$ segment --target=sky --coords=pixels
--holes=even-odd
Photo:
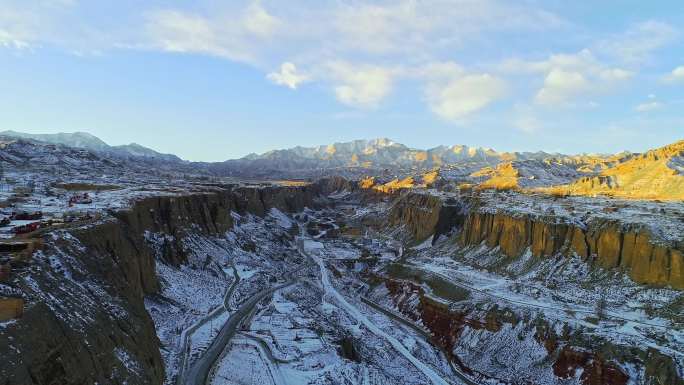
[[[564,153],[642,151],[684,139],[684,4],[681,0],[648,2],[641,0],[566,1],[562,0],[420,0],[368,1],[344,0],[216,0],[182,1],[158,0],[0,0],[0,129],[36,133],[88,131],[113,145],[134,142],[193,161],[220,161],[275,149],[384,137],[417,148],[459,144],[488,147],[503,151],[556,151]]]

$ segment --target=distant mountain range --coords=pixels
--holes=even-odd
[[[390,189],[413,186],[432,170],[431,184],[435,182],[457,186],[471,186],[478,188],[545,192],[563,195],[606,195],[624,198],[677,200],[684,199],[684,140],[640,155],[626,152],[613,155],[567,155],[542,152],[498,152],[492,149],[460,145],[440,146],[425,150],[411,148],[386,138],[353,141],[313,147],[297,147],[258,154],[251,154],[242,158],[213,163],[185,161],[174,155],[161,153],[135,143],[121,146],[111,146],[89,133],[29,134],[11,131],[0,132],[0,139],[22,140],[31,146],[4,146],[5,151],[0,153],[0,160],[17,164],[30,158],[39,164],[61,164],[68,167],[78,164],[91,164],[104,168],[119,164],[131,169],[225,177],[229,176],[253,179],[312,179],[324,176],[336,175],[354,179],[373,177],[373,183],[378,185],[389,183],[386,187]],[[97,155],[93,158],[68,149],[79,149]],[[51,151],[49,146],[59,146]]]
[[[169,154],[163,154],[146,147],[133,143],[127,145],[111,146],[106,143],[99,138],[91,134],[83,132],[47,134],[32,134],[13,131],[1,131],[0,136],[11,138],[17,138],[67,146],[75,148],[80,148],[89,150],[102,155],[107,155],[119,158],[148,158],[146,159],[168,162],[183,162],[180,158],[175,155]]]
[[[312,161],[316,163],[313,167],[324,165],[328,167],[362,166],[369,167],[436,167],[448,164],[463,162],[484,162],[499,161],[507,159],[535,159],[551,156],[546,153],[501,153],[488,148],[472,147],[463,145],[445,146],[440,146],[426,150],[414,149],[386,138],[379,138],[370,140],[358,140],[315,147],[297,147],[290,149],[270,151],[260,155],[252,154],[242,159],[248,161],[284,161],[288,163],[295,161],[305,162]]]
[[[503,161],[540,160],[559,155],[542,152],[498,152],[489,148],[473,147],[462,145],[440,146],[426,150],[414,149],[386,138],[380,138],[369,140],[359,140],[312,147],[298,147],[271,151],[261,154],[251,154],[242,158],[213,163],[197,162],[192,163],[229,173],[246,174],[257,172],[306,172],[312,170],[352,168],[375,169],[429,169],[446,166],[472,164],[481,166],[486,165],[495,165]],[[129,158],[146,158],[169,162],[184,162],[177,155],[163,154],[135,143],[127,145],[111,146],[92,134],[83,132],[48,134],[31,134],[13,131],[2,131],[0,137],[17,138],[86,149],[102,155]]]
[[[103,157],[170,164],[183,163],[203,172],[226,176],[259,177],[312,177],[335,173],[350,176],[365,172],[373,174],[383,170],[397,171],[402,170],[426,170],[441,167],[459,167],[471,171],[487,166],[494,166],[504,161],[541,160],[558,154],[519,152],[498,152],[489,148],[473,147],[462,145],[440,146],[426,150],[414,149],[386,138],[367,140],[359,140],[312,147],[298,147],[271,151],[261,154],[251,154],[239,159],[234,159],[221,162],[192,162],[184,161],[176,155],[161,153],[135,143],[127,145],[112,146],[95,136],[85,132],[46,134],[32,134],[13,131],[2,131],[0,137],[22,139],[89,150]]]
[[[221,163],[212,164],[212,168],[226,174],[235,175],[268,175],[279,173],[306,175],[324,170],[337,170],[342,174],[353,170],[373,173],[382,170],[400,171],[413,170],[427,170],[440,167],[466,167],[473,170],[486,166],[493,166],[503,161],[514,160],[541,160],[558,154],[519,152],[512,153],[500,152],[487,148],[471,147],[463,145],[441,146],[425,150],[411,148],[386,138],[380,138],[369,140],[358,140],[314,147],[296,147],[288,149],[270,151],[259,155],[251,154],[240,159],[229,160]]]

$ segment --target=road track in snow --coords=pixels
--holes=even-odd
[[[224,296],[223,305],[219,306],[203,318],[183,331],[181,335],[181,340],[182,346],[180,352],[182,355],[180,362],[180,366],[176,381],[177,385],[182,385],[183,383],[185,370],[187,369],[188,360],[190,353],[190,347],[189,345],[192,334],[198,329],[214,318],[223,311],[228,311],[230,298],[240,282],[240,278],[238,274],[237,270],[233,264],[230,265],[233,270],[234,279]]]
[[[427,343],[434,346],[430,341],[432,337],[430,334],[419,326],[399,315],[364,297],[361,297],[361,301],[369,306],[415,331],[424,338]],[[451,368],[454,375],[468,385],[481,385],[472,380],[465,374],[455,367],[453,363],[449,362]],[[445,353],[444,349],[438,348],[440,350]]]
[[[437,385],[451,385],[452,383],[448,382],[427,365],[422,362],[415,357],[394,337],[385,332],[372,322],[355,307],[346,300],[334,287],[331,283],[329,277],[328,272],[323,261],[320,257],[315,257],[305,252],[304,247],[304,238],[298,240],[298,250],[302,256],[314,260],[320,268],[321,278],[325,293],[335,298],[338,303],[347,311],[349,315],[365,326],[370,332],[387,341],[393,348],[410,362],[429,379],[432,384]]]
[[[222,327],[218,335],[200,358],[184,373],[183,384],[188,385],[206,385],[211,370],[232,338],[236,333],[238,328],[246,318],[248,318],[257,304],[267,297],[271,295],[276,291],[294,284],[296,280],[291,280],[284,284],[259,292],[246,301],[233,313]]]

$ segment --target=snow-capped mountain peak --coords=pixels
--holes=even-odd
[[[89,150],[103,155],[119,157],[140,157],[168,161],[182,161],[177,156],[168,154],[163,154],[143,146],[136,143],[132,143],[127,145],[111,146],[99,138],[91,134],[84,132],[63,133],[49,134],[35,134],[25,133],[8,130],[0,132],[0,136],[4,137],[29,140],[58,145]]]

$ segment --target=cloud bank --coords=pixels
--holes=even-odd
[[[561,41],[564,34],[581,30],[575,24],[533,2],[513,2],[501,0],[361,1],[340,2],[324,0],[320,2],[288,1],[238,1],[220,5],[214,2],[184,3],[155,3],[144,7],[139,2],[123,1],[114,15],[95,14],[85,2],[41,0],[34,2],[7,0],[0,15],[0,48],[18,50],[47,46],[58,47],[73,53],[112,51],[124,49],[192,55],[206,55],[251,66],[264,74],[264,78],[276,85],[298,90],[315,83],[329,90],[331,97],[345,107],[362,111],[382,108],[389,96],[406,83],[413,85],[425,104],[424,108],[445,121],[465,124],[469,118],[508,98],[540,108],[560,108],[581,104],[596,106],[592,99],[613,93],[638,76],[642,68],[652,62],[658,52],[679,39],[679,30],[666,22],[654,20],[639,21],[616,31],[598,33],[578,43],[584,46],[571,50],[561,44],[530,48],[519,41]],[[531,113],[511,124],[526,132],[538,131],[542,125]],[[684,65],[660,77],[665,83],[684,82]],[[498,41],[513,42],[526,49],[510,50]],[[639,105],[635,109],[640,112],[651,107]]]

